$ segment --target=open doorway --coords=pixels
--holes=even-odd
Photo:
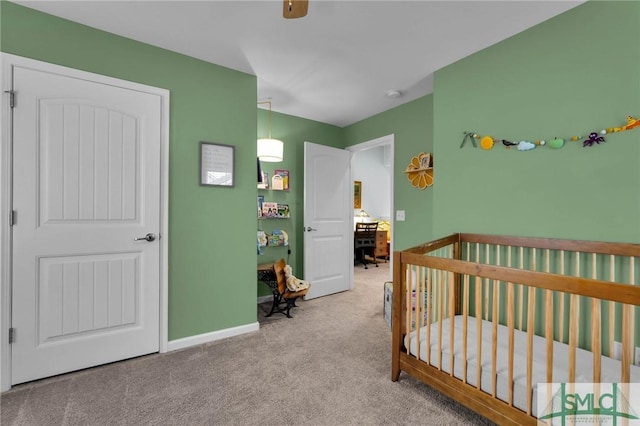
[[[359,192],[354,193],[354,208],[353,213],[354,231],[357,222],[377,222],[379,231],[376,240],[375,258],[378,262],[390,262],[388,280],[392,280],[393,268],[392,262],[393,244],[393,205],[394,147],[394,135],[392,134],[347,147],[352,152],[351,167],[352,178],[354,182],[359,182]],[[355,265],[354,268],[363,268],[363,265]],[[386,242],[381,241],[386,236]],[[355,250],[353,255],[355,260]]]

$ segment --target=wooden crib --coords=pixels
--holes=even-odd
[[[635,347],[640,345],[640,244],[612,243],[470,234],[456,234],[394,254],[392,338],[392,381],[398,381],[402,370],[498,424],[536,424],[536,384],[557,382],[630,383],[640,382],[640,367],[634,366]]]

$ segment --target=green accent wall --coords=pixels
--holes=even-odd
[[[340,148],[344,146],[342,129],[332,125],[284,114],[272,112],[272,137],[284,141],[284,157],[283,162],[272,163],[262,162],[263,171],[267,172],[270,179],[273,175],[273,169],[282,169],[289,170],[290,176],[290,191],[258,190],[258,194],[264,196],[266,201],[272,201],[288,204],[290,208],[290,219],[259,219],[257,227],[268,233],[275,229],[283,229],[289,234],[290,247],[266,247],[262,249],[263,254],[258,256],[258,263],[269,263],[284,257],[292,267],[294,275],[300,278],[304,277],[304,261],[303,254],[304,235],[302,231],[304,224],[303,220],[304,182],[304,142],[311,142],[317,144]],[[269,132],[269,110],[258,109],[258,138],[267,137]],[[262,296],[272,294],[264,283],[258,283],[258,295]],[[287,253],[288,249],[292,250],[289,258]]]
[[[579,135],[625,124],[627,115],[640,116],[640,48],[636,45],[640,39],[640,4],[636,2],[589,2],[434,73],[434,146],[437,178],[434,188],[434,231],[437,237],[461,231],[561,238],[634,242],[640,242],[640,129],[605,136],[606,143],[583,149],[580,142],[569,142],[560,150],[544,148],[523,152],[498,146],[489,151],[467,147],[459,149],[464,130],[511,141],[546,139]]]
[[[430,240],[433,236],[432,217],[434,187],[438,184],[437,168],[434,168],[434,186],[423,190],[413,187],[403,172],[410,162],[412,157],[417,155],[421,152],[433,152],[433,95],[428,95],[366,119],[344,128],[344,136],[348,146],[354,145],[391,134],[394,136],[394,210],[405,210],[406,221],[400,222],[394,221],[393,225],[394,250],[400,250],[411,247]],[[434,165],[439,161],[434,156]]]
[[[169,340],[252,323],[257,320],[256,299],[256,273],[252,266],[256,264],[255,236],[256,152],[257,115],[256,110],[256,77],[252,76],[65,20],[11,3],[2,1],[2,40],[1,51],[13,54],[163,88],[170,90],[169,193]],[[199,187],[199,141],[219,142],[235,146],[235,168],[236,184],[234,188]]]
[[[406,222],[393,222],[396,251],[446,234],[460,231],[567,238],[639,242],[640,233],[640,130],[608,135],[606,143],[587,149],[570,142],[563,150],[539,149],[526,153],[497,147],[490,151],[460,146],[464,130],[511,140],[553,138],[625,124],[625,115],[640,116],[640,25],[640,4],[635,2],[590,2],[435,72],[435,92],[343,128],[273,112],[272,136],[286,142],[283,163],[262,163],[270,177],[276,167],[290,170],[290,192],[258,191],[255,184],[255,140],[268,134],[268,111],[257,109],[255,77],[25,8],[16,4],[0,1],[0,51],[168,89],[171,93],[169,204],[169,340],[256,322],[256,295],[269,294],[264,284],[256,284],[254,265],[287,256],[287,248],[265,248],[262,256],[256,254],[256,226],[267,231],[280,228],[289,232],[292,253],[290,259],[296,275],[303,277],[303,145],[305,141],[343,148],[391,134],[395,137],[394,209],[406,211]],[[198,186],[198,145],[201,140],[235,145],[236,186],[231,189]],[[434,186],[423,190],[412,187],[403,172],[412,157],[422,152],[434,152]],[[290,220],[256,220],[256,195],[291,206]]]
[[[560,150],[544,148],[523,152],[498,146],[489,151],[471,147],[470,143],[460,150],[464,130],[509,140],[539,140],[585,133],[626,124],[626,115],[640,116],[640,50],[635,45],[640,38],[640,4],[635,2],[589,2],[442,69],[435,73],[433,94],[366,119],[344,128],[346,144],[350,146],[389,134],[395,134],[394,209],[406,211],[406,222],[395,222],[395,249],[402,249],[455,232],[472,232],[626,242],[640,242],[640,129],[605,136],[607,143],[583,149],[580,142],[569,142]],[[412,157],[422,151],[434,152],[434,187],[423,190],[412,188],[402,172]]]

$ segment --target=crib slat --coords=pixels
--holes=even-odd
[[[534,315],[535,311],[534,307],[535,307],[536,292],[534,287],[529,287],[528,298],[529,310],[528,308],[527,329],[527,368],[526,366],[527,385],[526,389],[529,390],[527,396],[527,414],[532,414],[532,399],[530,393],[533,388],[532,378],[533,362],[533,338],[535,325],[534,323],[535,319]]]
[[[500,282],[493,281],[493,304],[492,321],[493,325],[492,336],[492,396],[495,397],[497,392],[497,343],[498,337],[497,333],[498,329],[498,308],[500,291]],[[500,245],[496,245],[496,259],[495,264],[500,267]]]
[[[532,375],[533,371],[533,339],[535,324],[536,289],[534,287],[528,286],[527,313],[527,362],[526,370],[527,384],[527,389],[531,391],[533,383],[532,384],[533,379]],[[532,248],[531,257],[531,270],[535,271],[537,267],[536,248]],[[530,392],[527,395],[527,414],[532,414],[532,398]]]
[[[634,338],[635,334],[634,330],[635,326],[635,320],[634,307],[628,304],[624,304],[622,310],[622,336],[621,379],[621,383],[630,383],[630,369],[634,356]],[[629,271],[629,281],[630,285],[635,285],[635,259],[632,255],[630,258]]]
[[[438,270],[437,278],[438,294],[438,368],[442,371],[442,332],[443,310],[443,285],[442,270]]]
[[[508,336],[508,380],[507,384],[508,388],[508,396],[507,401],[511,407],[513,404],[513,380],[514,344],[514,284],[508,281],[507,286],[507,314]],[[512,246],[507,246],[507,266],[512,267],[512,255],[511,257]]]
[[[565,308],[565,293],[561,292],[559,296],[560,299],[559,304],[559,342],[565,342],[564,336],[565,322],[565,316],[564,312]],[[561,249],[560,254],[560,272],[559,270],[560,275],[565,275],[565,251]]]
[[[578,296],[574,295],[570,295],[569,332],[569,383],[575,383],[576,355],[576,349],[578,337],[577,338],[578,330],[577,308],[578,302]]]
[[[634,329],[636,322],[635,315],[637,311],[637,306],[635,310],[632,307],[632,315],[630,327],[630,335],[632,336],[631,345],[636,346],[640,344],[640,342],[634,342],[633,336],[637,336]],[[635,268],[635,257],[630,257],[630,265],[629,269],[630,273],[630,285],[637,285],[636,281]]]
[[[489,285],[490,281],[488,278],[483,280],[485,284],[484,289],[484,319],[488,321],[488,316],[490,311],[489,308]],[[488,266],[490,263],[490,249],[489,244],[485,244],[485,262]]]
[[[432,269],[433,279],[433,301],[434,301],[433,305],[432,314],[432,322],[434,323],[437,321],[438,309],[437,303],[438,299],[439,289],[437,283],[437,275],[438,271],[434,269],[433,271]]]
[[[429,363],[431,362],[430,358],[431,350],[431,324],[432,312],[434,309],[434,305],[435,301],[432,291],[433,290],[432,283],[433,270],[430,269],[427,273],[427,296],[429,300],[427,304],[428,308],[426,319],[426,362]]]
[[[456,298],[454,298],[455,285],[455,281],[452,272],[449,272],[448,275],[449,293],[448,297],[449,303],[450,332],[449,346],[450,348],[450,376],[453,377],[454,375],[454,350],[455,346],[454,345],[455,329],[454,325],[455,315],[455,306]]]
[[[405,298],[406,308],[405,320],[406,334],[409,335],[411,331],[411,293],[413,286],[413,274],[415,267],[410,266],[407,270],[408,276],[406,280],[407,282]],[[411,341],[409,339],[409,343],[407,346],[407,354],[410,354]]]
[[[422,319],[422,308],[423,304],[421,295],[423,294],[424,278],[424,272],[426,268],[420,267],[418,269],[417,277],[415,302],[416,304],[415,310],[416,334],[416,348],[417,358],[420,359],[421,347],[420,331],[422,324],[421,317]]]
[[[468,323],[469,301],[469,275],[465,274],[463,282],[464,287],[463,288],[463,335],[462,339],[463,349],[462,363],[463,367],[463,382],[467,384],[467,367],[468,349],[467,345],[468,333]]]
[[[592,338],[593,368],[593,382],[599,383],[601,379],[601,355],[602,351],[601,336],[601,304],[600,299],[592,298],[591,326]],[[597,280],[597,255],[592,252],[592,278]]]
[[[633,306],[624,303],[622,310],[622,339],[621,343],[622,347],[621,364],[621,383],[630,383],[630,366],[633,361]]]
[[[519,300],[518,304],[519,316],[519,320],[518,329],[521,330],[523,329],[524,303],[523,304],[524,291],[524,285],[519,285],[518,296]],[[523,248],[521,245],[519,248],[519,269],[524,269],[524,257]]]
[[[569,338],[569,382],[574,383],[575,381],[576,359],[576,351],[579,334],[579,315],[580,311],[579,296],[571,293],[570,300]],[[576,251],[575,275],[580,276],[580,253]]]
[[[608,303],[609,309],[608,307],[609,314],[608,318],[609,336],[609,357],[614,357],[615,326],[615,302],[611,301]],[[609,279],[611,282],[615,282],[615,255],[611,254],[609,258],[609,266],[610,274]]]
[[[508,388],[508,402],[510,406],[513,406],[513,398],[514,374],[513,370],[514,366],[514,316],[513,308],[514,298],[514,284],[510,282],[507,285],[507,299],[508,311],[507,315],[508,333],[508,380],[507,384]]]
[[[545,290],[545,326],[546,348],[546,383],[553,383],[553,324],[552,318],[553,314],[553,292],[550,290]],[[545,254],[545,272],[550,273],[550,256],[549,249],[546,249]]]
[[[498,327],[498,323],[497,319],[498,315],[498,293],[496,287],[497,282],[493,281],[493,301],[492,324],[492,396],[495,397],[497,392],[497,347],[498,333],[497,335]]]
[[[591,321],[592,337],[593,367],[593,382],[599,383],[601,379],[601,354],[602,350],[601,335],[601,304],[600,300],[593,298],[592,303]]]
[[[477,359],[476,372],[476,386],[479,391],[481,388],[481,378],[482,356],[481,350],[482,336],[482,289],[482,280],[476,277],[475,284],[475,289],[476,307],[475,305],[476,313],[476,355]]]

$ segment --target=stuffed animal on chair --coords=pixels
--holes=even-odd
[[[286,284],[289,291],[295,292],[304,290],[310,287],[310,283],[307,281],[299,279],[292,275],[292,269],[290,265],[286,265],[284,268],[285,276],[286,280]]]

